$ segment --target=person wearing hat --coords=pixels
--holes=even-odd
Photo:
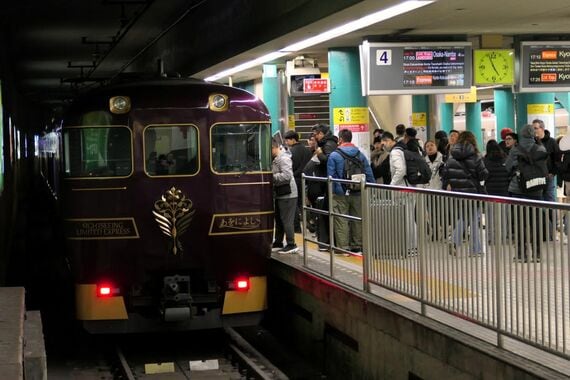
[[[293,130],[288,130],[284,135],[284,139],[291,154],[293,174],[297,188],[298,193],[297,202],[297,209],[294,216],[294,227],[295,233],[301,233],[300,215],[302,204],[304,197],[302,193],[301,179],[303,170],[311,158],[312,154],[309,148],[299,142],[299,134]]]
[[[499,145],[504,152],[508,155],[510,149],[507,147],[506,140],[508,134],[513,133],[513,130],[510,128],[503,128],[500,133],[501,139]]]

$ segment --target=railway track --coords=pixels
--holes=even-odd
[[[194,380],[207,379],[283,380],[289,379],[286,375],[250,344],[235,330],[229,327],[224,329],[224,333],[218,347],[212,352],[199,353],[193,352],[184,353],[184,347],[177,344],[168,349],[176,349],[171,353],[161,353],[158,360],[153,359],[152,355],[143,349],[123,349],[117,345],[115,352],[114,379],[129,380],[150,378],[155,379],[190,379]],[[186,355],[192,360],[186,360],[180,359]]]

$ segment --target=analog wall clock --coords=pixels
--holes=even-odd
[[[495,84],[510,85],[514,85],[514,50],[510,49],[481,49],[474,51],[473,60],[474,58],[474,83],[477,85],[491,85]]]

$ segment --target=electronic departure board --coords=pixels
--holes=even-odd
[[[570,91],[570,42],[523,42],[521,46],[520,63],[521,61],[520,80],[520,92]]]
[[[363,83],[366,89],[366,94],[373,95],[396,94],[423,94],[463,92],[469,92],[472,82],[472,69],[471,61],[472,51],[471,44],[467,42],[450,42],[406,44],[386,43],[371,43],[365,42],[361,47],[362,62],[366,64],[362,66],[363,76]]]

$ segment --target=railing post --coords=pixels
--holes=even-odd
[[[328,176],[327,181],[328,208],[329,224],[329,229],[328,233],[329,237],[329,244],[330,266],[330,274],[331,278],[334,278],[334,248],[333,250],[334,244],[334,230],[333,207],[333,183],[332,176]]]
[[[305,173],[302,173],[302,181],[301,183],[302,187],[301,196],[304,198],[301,200],[302,210],[302,224],[301,229],[302,237],[303,259],[303,265],[307,268],[308,260],[307,258],[308,254],[306,236],[307,224],[305,199],[306,195],[306,184]]]
[[[503,287],[502,287],[501,264],[501,259],[503,255],[503,225],[501,209],[501,204],[493,202],[491,205],[493,211],[492,212],[494,216],[494,225],[487,226],[488,231],[493,231],[494,241],[495,272],[496,290],[495,298],[496,302],[497,334],[497,346],[501,348],[503,347],[503,336],[501,332],[503,328],[502,313],[502,298],[501,296]]]
[[[370,238],[371,236],[369,218],[370,205],[368,189],[366,186],[366,178],[362,178],[360,183],[361,205],[362,250],[363,260],[363,290],[366,292],[370,292],[369,275],[371,259],[370,254],[371,254],[370,250],[371,244]]]
[[[417,252],[420,262],[420,281],[421,287],[420,291],[421,307],[421,311],[422,315],[426,315],[426,305],[425,303],[427,295],[427,287],[426,264],[426,257],[427,251],[425,241],[426,230],[425,225],[426,225],[425,214],[426,211],[424,199],[424,194],[417,194],[416,210],[417,230],[418,234],[417,238]]]

